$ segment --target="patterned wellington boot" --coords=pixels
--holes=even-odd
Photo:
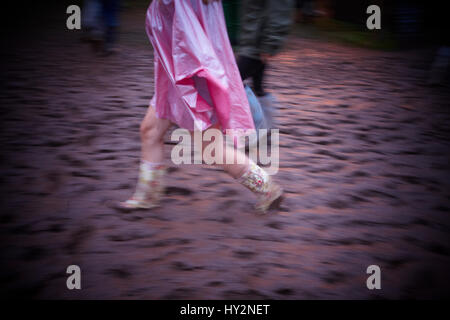
[[[158,207],[160,199],[164,192],[163,177],[165,173],[165,167],[159,163],[153,163],[143,160],[142,159],[140,166],[140,170],[138,182],[133,196],[127,201],[119,203],[119,208],[125,210],[125,211],[137,209],[148,209]]]
[[[276,207],[281,203],[283,192],[282,188],[276,183],[272,179],[262,168],[257,165],[252,161],[250,161],[249,167],[245,173],[237,180],[242,184],[253,192],[258,196],[258,201],[255,207],[258,211],[262,213],[266,213],[271,207]]]

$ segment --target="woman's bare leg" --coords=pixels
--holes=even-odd
[[[225,172],[226,172],[234,178],[237,179],[241,177],[249,167],[249,158],[242,152],[231,147],[231,146],[226,145],[224,146],[225,152],[226,154],[230,152],[234,152],[236,156],[236,163],[234,164],[227,164],[224,160],[224,164],[222,166]]]
[[[242,152],[230,146],[225,143],[225,138],[222,134],[222,139],[223,143],[222,147],[218,146],[214,149],[215,154],[213,155],[217,159],[221,159],[222,163],[218,165],[226,172],[231,176],[236,179],[242,176],[243,173],[248,169],[249,163],[249,158]],[[227,154],[235,154],[234,163],[227,164],[226,157]],[[202,155],[207,146],[215,142],[209,141],[202,141]],[[202,135],[206,133],[207,130],[217,130],[221,131],[219,126],[215,125],[201,133]],[[192,140],[195,133],[191,132]]]
[[[171,124],[170,120],[164,119],[160,119],[156,117],[156,113],[153,107],[150,106],[147,111],[146,115],[141,123],[140,129],[141,141],[141,159],[148,162],[153,163],[159,163],[163,162],[164,142],[164,136]]]
[[[162,164],[164,149],[164,135],[170,126],[170,121],[156,118],[155,110],[150,107],[141,125],[142,154],[139,178],[136,190],[131,199],[121,203],[120,207],[124,209],[147,209],[157,206],[163,191],[162,177],[165,171]],[[217,146],[214,149],[216,159],[222,159],[221,167],[229,174],[236,179],[243,185],[255,193],[259,198],[256,208],[264,213],[277,199],[281,199],[282,194],[282,190],[277,184],[273,182],[268,174],[251,160],[242,152],[223,142],[221,147]],[[231,152],[234,160],[231,164],[226,161]],[[202,153],[210,142],[203,142],[202,138]]]
[[[165,172],[165,166],[163,165],[164,149],[164,136],[171,124],[169,120],[157,118],[154,108],[150,106],[140,126],[141,142],[141,161],[139,171],[139,177],[135,191],[131,198],[124,202],[119,203],[119,208],[128,210],[137,209],[147,209],[157,206],[164,190],[164,185],[162,179]]]
[[[222,159],[222,164],[219,164],[223,169],[240,183],[249,189],[257,195],[259,199],[256,205],[256,209],[261,212],[266,212],[272,205],[279,204],[282,198],[283,190],[279,185],[275,183],[264,169],[260,167],[250,159],[242,152],[223,142],[222,148],[218,148],[218,145],[214,150],[216,159]],[[231,154],[234,155],[234,159],[233,163],[227,163],[227,154]],[[203,142],[202,151],[208,146],[211,142]]]

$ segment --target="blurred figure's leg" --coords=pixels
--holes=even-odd
[[[263,87],[263,81],[266,64],[263,61],[259,60],[259,65],[256,69],[252,77],[254,91],[255,93],[258,97],[262,97],[266,95],[266,94]]]
[[[100,38],[102,30],[101,23],[101,4],[100,0],[85,0],[84,2],[82,18],[82,28],[83,32],[82,39],[84,41],[92,41]]]
[[[267,0],[266,9],[268,13],[263,26],[260,31],[261,35],[259,41],[260,52],[267,55],[272,56],[278,53],[281,49],[288,35],[293,19],[293,14],[292,14],[295,4],[293,0]]]
[[[263,57],[272,56],[279,51],[288,33],[292,20],[292,11],[294,4],[294,0],[267,0],[263,1],[257,0],[243,0],[242,5],[241,24],[240,43],[238,62],[238,66],[243,80],[252,77],[254,91],[256,95],[260,97],[265,95],[263,84],[265,66],[265,60]]]
[[[440,12],[433,12],[432,18],[433,20],[429,25],[433,28],[430,30],[435,38],[437,49],[432,62],[427,81],[429,85],[444,85],[448,78],[448,74],[450,62],[450,33],[446,31],[444,33],[443,30],[448,30],[447,23],[447,12],[444,10],[437,10]]]
[[[256,0],[241,0],[241,20],[239,36],[239,56],[243,56],[255,59],[259,59],[261,54],[259,43],[260,43],[261,33],[266,16],[266,1]]]
[[[443,83],[447,74],[448,69],[450,62],[450,46],[441,46],[438,50],[433,62],[430,72],[428,83],[430,85],[438,85]]]
[[[239,44],[239,54],[237,62],[241,77],[244,80],[251,77],[253,82],[253,88],[257,96],[264,95],[262,80],[263,81],[264,64],[261,58],[261,51],[259,45],[261,37],[261,29],[263,28],[266,15],[266,1],[254,0],[243,0],[241,4],[241,18]]]
[[[115,44],[117,40],[117,36],[119,24],[119,18],[118,18],[120,6],[120,0],[102,0],[102,9],[105,28],[104,38],[105,42],[105,53],[108,54],[113,53]]]
[[[263,87],[263,80],[265,65],[260,59],[252,58],[244,56],[239,56],[237,62],[240,73],[242,80],[245,80],[251,77],[253,82],[253,87],[254,91],[257,96],[264,96],[265,94]]]

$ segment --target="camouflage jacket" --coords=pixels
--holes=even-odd
[[[289,32],[293,18],[294,0],[241,0],[241,16],[239,46],[239,55],[246,56],[252,58],[259,58],[261,53],[272,55],[276,54],[281,48],[284,41]]]

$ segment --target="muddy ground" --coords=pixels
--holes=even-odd
[[[284,51],[271,61],[266,80],[267,87],[280,101],[277,119],[280,130],[280,169],[275,178],[286,190],[286,199],[279,211],[265,216],[257,216],[252,209],[253,195],[218,169],[205,166],[171,166],[162,208],[126,214],[109,207],[111,201],[125,200],[131,193],[136,180],[140,152],[139,125],[153,92],[152,50],[146,38],[143,26],[144,12],[138,8],[124,11],[118,54],[106,58],[95,55],[89,46],[78,41],[81,33],[65,30],[65,20],[56,19],[37,30],[29,30],[16,37],[12,49],[4,52],[2,60],[7,62],[2,72],[1,107],[2,122],[0,246],[1,256],[0,292],[2,296],[39,298],[183,299],[253,299],[422,298],[443,297],[449,294],[449,150],[450,146],[448,88],[431,88],[424,85],[429,65],[428,50],[376,51],[310,38],[291,36]],[[82,290],[66,289],[66,267],[73,264],[81,266]],[[366,268],[374,264],[381,267],[381,290],[368,290]],[[172,145],[166,144],[166,151],[169,155]]]

